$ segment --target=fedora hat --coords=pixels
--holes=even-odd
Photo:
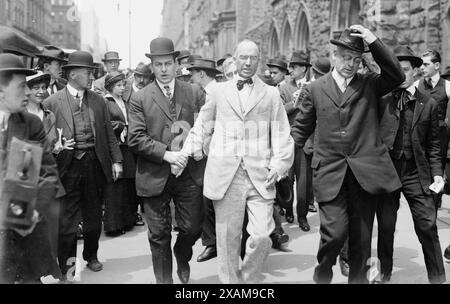
[[[322,57],[320,58],[319,58],[313,63],[312,68],[316,73],[323,75],[327,74],[331,69],[331,66],[330,61],[328,58]]]
[[[115,51],[109,51],[104,54],[104,58],[102,60],[103,62],[110,61],[121,61],[123,60],[119,58],[119,53]]]
[[[311,66],[308,54],[304,51],[294,51],[292,55],[291,59],[289,63],[291,66],[291,64],[295,64],[303,66],[307,66],[309,67]]]
[[[280,59],[276,58],[274,59],[270,59],[267,65],[270,69],[270,67],[275,67],[285,71],[289,73],[288,66],[286,62]]]
[[[401,46],[397,46],[394,50],[394,54],[400,62],[401,61],[410,61],[414,68],[415,67],[419,67],[423,64],[423,60],[419,57],[415,55],[414,51],[408,46],[399,45]]]
[[[364,52],[368,52],[371,50],[366,49],[365,46],[364,41],[362,38],[350,35],[353,33],[360,33],[349,28],[346,28],[341,34],[339,38],[340,39],[331,39],[330,42],[335,45],[343,47],[354,51],[364,53]]]
[[[18,74],[23,74],[27,76],[35,75],[37,72],[34,70],[25,68],[25,67],[21,58],[16,55],[7,53],[3,53],[5,54],[0,54],[0,72],[15,72]]]
[[[27,84],[29,87],[33,84],[44,82],[47,84],[47,87],[50,83],[51,79],[51,75],[49,74],[44,73],[41,71],[37,71],[37,73],[26,77]]]
[[[90,53],[83,51],[75,51],[69,55],[68,62],[67,64],[62,67],[63,69],[74,68],[88,68],[95,69],[97,68],[94,63],[92,55]]]
[[[39,54],[37,54],[37,57],[42,58],[47,58],[55,60],[66,63],[67,62],[64,51],[61,49],[55,46],[50,45],[46,45],[45,47],[44,45],[42,52]]]
[[[0,53],[11,53],[16,55],[21,56],[35,57],[40,52],[38,48],[28,39],[21,34],[15,31],[8,27],[4,26],[0,26]]]
[[[152,76],[153,72],[149,65],[147,65],[142,63],[138,65],[134,71],[134,74],[137,74],[145,77],[149,77]]]
[[[175,57],[178,57],[180,53],[179,51],[175,51],[173,42],[171,39],[163,37],[159,37],[151,41],[150,46],[150,53],[146,53],[145,55],[149,58],[151,58],[155,56],[159,56],[172,55]]]
[[[191,54],[189,50],[182,50],[181,52],[180,50],[179,56],[177,58],[178,61],[180,61],[186,58],[188,58]]]
[[[216,67],[216,62],[213,60],[206,59],[200,58],[196,58],[198,59],[195,59],[191,62],[189,67],[186,68],[189,70],[195,69],[202,70],[208,70],[213,72],[217,74],[221,73]]]

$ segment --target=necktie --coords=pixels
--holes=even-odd
[[[168,86],[164,86],[164,88],[166,91],[166,95],[169,100],[169,102],[172,106],[173,103],[172,96],[173,98],[170,87]]]
[[[429,88],[430,89],[434,88],[433,87],[431,78],[425,78],[424,80],[425,86]]]
[[[410,100],[415,100],[415,98],[410,92],[405,89],[397,89],[392,92],[395,101],[397,101],[397,108],[401,111],[403,111]]]
[[[344,81],[342,85],[342,89],[344,93],[345,92],[348,86],[348,79],[344,79]]]
[[[80,110],[82,107],[82,99],[80,95],[78,94],[77,93],[76,97],[75,97],[79,104]]]
[[[253,83],[253,82],[252,78],[249,78],[245,80],[238,80],[237,83],[237,87],[240,92],[243,88],[245,84],[252,85]]]

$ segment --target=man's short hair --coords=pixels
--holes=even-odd
[[[55,59],[45,57],[41,57],[40,59],[39,57],[39,60],[37,64],[37,68],[40,70],[44,70],[44,66],[45,64],[49,64],[49,65],[54,61],[58,61]]]
[[[1,72],[0,73],[0,85],[3,86],[7,87],[13,78],[15,73],[16,72],[10,71],[3,71]]]
[[[431,57],[431,62],[436,63],[442,63],[441,56],[438,51],[434,50],[426,50],[422,55],[422,57]]]

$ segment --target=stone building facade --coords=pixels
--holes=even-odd
[[[281,56],[289,58],[293,50],[299,49],[310,51],[312,61],[318,56],[329,56],[332,47],[328,40],[338,36],[343,29],[352,24],[363,24],[372,30],[388,45],[393,47],[399,44],[409,44],[418,54],[431,47],[440,51],[443,58],[443,65],[450,65],[450,0],[226,0],[187,0],[181,1],[165,0],[165,4],[176,2],[181,13],[170,10],[163,11],[163,21],[165,25],[161,34],[176,40],[178,48],[187,48],[200,55],[216,59],[233,50],[237,42],[245,38],[249,38],[257,42],[261,49],[264,62],[270,57]],[[175,18],[183,26],[172,26],[167,20]]]

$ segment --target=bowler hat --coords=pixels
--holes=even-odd
[[[119,72],[114,72],[112,73],[108,73],[105,78],[105,86],[104,84],[106,90],[110,91],[114,84],[125,79],[125,75]]]
[[[153,72],[149,65],[147,65],[142,63],[138,65],[134,71],[134,74],[137,74],[145,77],[149,77],[152,76]]]
[[[67,62],[67,60],[65,58],[65,54],[63,50],[57,47],[50,45],[46,45],[45,47],[44,45],[42,52],[39,54],[37,54],[37,57],[42,58],[47,58],[55,60],[62,62]]]
[[[413,67],[419,67],[423,64],[423,60],[419,57],[415,55],[414,51],[408,46],[404,46],[400,45],[401,46],[397,46],[394,50],[394,54],[398,59],[400,61],[410,61]]]
[[[51,79],[51,75],[49,74],[43,73],[42,71],[38,71],[36,74],[32,75],[26,77],[27,85],[30,87],[34,84],[45,82],[47,86],[50,84]]]
[[[114,51],[109,51],[104,54],[104,58],[102,60],[103,62],[110,61],[121,61],[123,60],[119,58],[119,53]]]
[[[33,57],[40,52],[38,48],[28,39],[19,33],[18,33],[10,28],[5,26],[0,26],[0,53],[11,53],[16,55],[23,56]]]
[[[274,67],[278,68],[287,72],[289,72],[288,67],[286,62],[280,59],[276,58],[274,59],[270,59],[268,63],[267,64],[268,67]]]
[[[291,64],[295,64],[303,66],[311,66],[310,61],[309,63],[309,58],[308,54],[304,51],[294,51],[292,55],[291,59],[289,63],[291,66]]]
[[[323,75],[327,74],[331,69],[330,59],[323,57],[321,58],[319,58],[313,63],[312,68],[316,73]]]
[[[213,72],[217,74],[221,73],[216,67],[216,62],[213,60],[206,59],[200,58],[198,58],[193,61],[192,61],[187,69],[190,70],[194,69],[203,70],[208,70]]]
[[[97,68],[94,63],[92,55],[90,53],[83,51],[75,51],[69,55],[68,62],[67,64],[62,67],[63,69],[74,68],[88,68],[95,69]]]
[[[178,57],[180,53],[179,51],[175,51],[173,42],[171,39],[163,37],[159,37],[151,41],[150,46],[150,53],[146,53],[145,55],[150,58],[157,56],[173,55],[174,57]]]
[[[360,32],[353,30],[349,28],[346,28],[341,34],[338,40],[332,39],[330,41],[332,44],[346,48],[354,51],[363,53],[365,52],[369,52],[369,50],[365,48],[364,41],[363,39],[359,37],[353,36],[351,34]]]
[[[25,67],[21,58],[13,54],[5,53],[4,54],[0,54],[0,72],[14,72],[18,74],[23,74],[27,76],[35,75],[37,72],[33,70],[25,68]]]
[[[441,77],[447,80],[450,80],[450,66],[447,66],[445,69],[443,74],[441,74]]]
[[[191,54],[189,50],[182,50],[181,52],[180,50],[179,56],[177,58],[178,61],[180,61],[186,58],[188,58]]]

